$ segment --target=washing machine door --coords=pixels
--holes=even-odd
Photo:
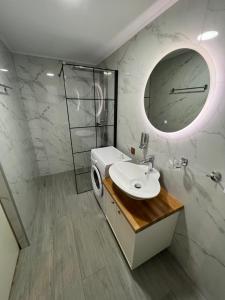
[[[103,191],[103,187],[101,175],[98,169],[95,165],[92,165],[91,172],[91,176],[92,184],[94,192],[97,197],[102,197]]]

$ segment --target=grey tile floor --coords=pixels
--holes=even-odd
[[[167,250],[131,272],[126,263],[114,237],[94,197],[93,192],[76,195],[75,191],[73,174],[71,172],[42,178],[42,180],[36,217],[31,228],[32,236],[31,246],[21,250],[11,292],[10,299],[33,300],[57,299],[68,300],[105,300],[110,299],[117,300],[175,300],[204,299]]]

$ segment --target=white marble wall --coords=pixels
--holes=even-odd
[[[61,68],[61,62],[56,60],[22,55],[14,55],[17,74],[19,78],[19,85],[34,146],[36,157],[41,176],[63,172],[73,169],[69,128],[65,97],[64,85],[62,75],[59,79],[58,74]],[[110,125],[114,124],[114,88],[114,73],[104,75],[103,71],[96,71],[94,75],[92,68],[75,68],[72,66],[64,66],[66,82],[67,98],[79,98],[81,100],[68,100],[69,115],[71,127],[76,127],[95,126],[95,116],[94,91],[96,98],[101,97],[109,99],[103,103],[102,111],[96,119],[97,122],[104,121],[105,124]],[[72,130],[72,141],[75,152],[89,150],[96,147],[96,131],[94,127],[85,129],[80,128]],[[85,169],[90,168],[90,153],[78,154],[74,156],[77,169]],[[103,130],[98,129],[97,136],[97,146],[113,143],[113,127],[108,127],[109,137],[109,141],[104,141]],[[101,100],[96,101],[96,110],[101,107]],[[45,73],[54,73],[55,77],[47,77]]]
[[[68,122],[64,90],[62,76],[61,78],[57,77],[61,67],[61,62],[56,60],[20,55],[14,55],[17,74],[19,78],[19,85],[25,108],[27,118],[32,137],[37,161],[40,172],[40,175],[48,175],[67,171],[73,169],[70,140],[68,126]],[[46,76],[46,73],[54,73],[55,77],[50,77]]]
[[[150,132],[149,152],[156,155],[156,165],[161,173],[161,182],[167,189],[185,204],[185,210],[180,219],[175,234],[171,251],[186,271],[209,300],[223,300],[225,296],[225,195],[219,186],[210,181],[205,175],[212,170],[217,170],[222,173],[225,185],[225,79],[225,0],[181,0],[165,13],[144,29],[102,63],[106,67],[119,69],[118,136],[118,147],[127,154],[131,146],[138,147],[141,131]],[[201,117],[190,130],[186,130],[183,135],[164,135],[154,130],[149,123],[144,110],[143,99],[145,86],[151,71],[160,59],[170,51],[185,47],[192,47],[199,50],[211,64],[210,69],[212,73],[210,85],[209,100]],[[186,171],[170,169],[169,159],[183,157],[189,158],[189,165]],[[216,39],[207,41],[197,41],[197,37],[200,33],[209,30],[216,30],[220,33]],[[140,154],[137,158],[141,158]]]
[[[0,87],[0,161],[4,170],[5,174],[17,206],[20,216],[28,234],[35,212],[38,190],[38,186],[36,179],[38,172],[30,132],[28,127],[23,103],[18,86],[16,73],[12,55],[1,41],[0,43],[0,68],[5,68],[9,70],[8,72],[0,72],[0,83],[2,83],[12,87],[13,89],[8,91],[8,95],[4,95],[3,91]]]

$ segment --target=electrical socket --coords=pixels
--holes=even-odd
[[[135,155],[135,148],[131,146],[130,151],[131,154],[134,155]]]

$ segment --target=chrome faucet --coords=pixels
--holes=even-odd
[[[141,161],[140,160],[140,164],[148,164],[148,169],[146,173],[145,173],[146,175],[153,171],[154,165],[155,156],[154,155],[150,155],[149,157]]]
[[[142,150],[147,148],[149,140],[149,134],[142,132],[141,136],[141,140],[140,143],[139,148],[142,149]]]

